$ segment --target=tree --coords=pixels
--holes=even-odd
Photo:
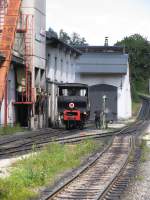
[[[59,33],[59,39],[68,44],[70,44],[71,39],[69,35],[65,32],[64,32],[62,28]]]
[[[88,45],[84,37],[81,37],[78,33],[74,32],[71,34],[71,36],[62,29],[61,29],[59,33],[59,39],[70,45],[75,46]]]
[[[133,95],[134,95],[135,92],[148,92],[148,81],[150,77],[150,44],[148,40],[142,36],[138,34],[135,34],[128,37],[126,37],[122,40],[116,43],[116,45],[121,46],[119,45],[125,46],[126,52],[130,53],[129,54],[129,61],[131,73],[130,75],[131,77],[131,83]]]
[[[88,45],[84,37],[80,37],[80,35],[78,33],[74,32],[73,32],[71,36],[70,45],[74,45],[79,46]]]
[[[50,27],[48,31],[48,32],[51,37],[55,37],[58,38],[58,36],[56,32]]]

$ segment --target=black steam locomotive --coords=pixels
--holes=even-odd
[[[61,123],[65,125],[66,129],[77,128],[83,129],[81,128],[83,128],[86,121],[88,120],[89,116],[89,108],[88,91],[88,87],[86,84],[74,83],[67,83],[63,84],[59,84],[58,87],[59,91],[58,102],[58,110],[59,116]]]

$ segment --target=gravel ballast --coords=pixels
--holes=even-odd
[[[147,154],[146,161],[144,162],[140,162],[140,164],[137,171],[136,176],[130,183],[127,189],[124,193],[122,197],[122,200],[150,200],[150,152],[148,153]]]

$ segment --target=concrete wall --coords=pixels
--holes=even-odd
[[[15,78],[14,72],[14,68],[12,64],[8,75],[7,87],[8,97],[7,103],[8,107],[7,112],[8,112],[7,119],[8,124],[14,124],[16,119],[15,116],[15,109],[13,103],[14,101],[15,103],[15,81],[14,76]],[[4,99],[3,101],[0,114],[0,124],[3,125],[4,123],[4,111],[5,113],[4,106]]]
[[[44,71],[45,74],[46,58],[46,32],[45,34],[46,28],[46,0],[23,0],[22,5],[22,14],[28,14],[33,15],[33,86],[35,84],[34,79],[35,81],[34,73],[35,69],[34,68],[39,68],[39,72],[40,74],[42,73],[41,70],[45,70]],[[43,81],[43,77],[40,77],[39,82],[39,87],[44,87]],[[31,20],[30,22],[32,22]],[[45,83],[45,80],[44,81]]]
[[[50,81],[63,82],[74,82],[75,80],[75,73],[76,59],[75,55],[71,53],[68,51],[66,51],[62,48],[55,48],[47,46],[47,73],[46,77],[50,79]]]

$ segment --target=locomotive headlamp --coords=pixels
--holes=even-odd
[[[75,107],[74,103],[69,103],[69,108],[73,109]]]
[[[85,112],[82,114],[86,115],[88,113]]]

